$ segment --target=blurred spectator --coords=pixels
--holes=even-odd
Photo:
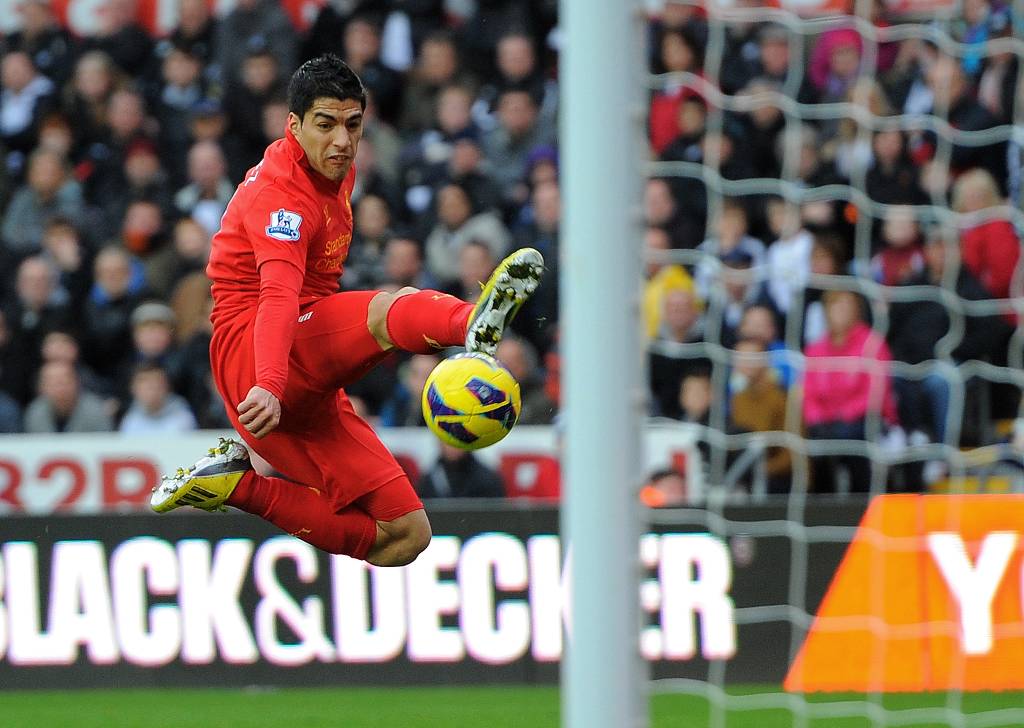
[[[29,405],[25,413],[25,431],[29,433],[94,432],[105,432],[113,429],[113,423],[104,403],[99,396],[82,388],[76,371],[72,365],[64,362],[51,362],[44,365],[39,372],[39,394]]]
[[[422,248],[415,239],[399,235],[389,239],[385,247],[382,266],[384,283],[392,285],[395,289],[408,286],[421,289],[438,288],[438,283],[425,271]]]
[[[60,291],[58,295],[67,297],[72,310],[80,310],[92,284],[91,261],[90,252],[83,243],[79,229],[66,218],[57,216],[50,218],[44,229],[42,243],[42,256],[57,273],[57,284]]]
[[[523,185],[529,152],[540,145],[552,145],[556,140],[556,130],[553,122],[539,117],[538,100],[526,89],[511,87],[502,91],[497,100],[497,126],[484,136],[483,151],[490,165],[492,177],[501,190],[506,204],[516,206],[525,201],[526,191]]]
[[[529,209],[532,220],[517,231],[517,247],[534,247],[544,255],[545,267],[538,288],[526,303],[512,324],[512,328],[544,352],[550,347],[553,327],[559,316],[560,241],[562,220],[562,203],[560,190],[557,181],[542,181],[534,186],[531,196],[532,203]]]
[[[282,97],[287,91],[276,56],[265,46],[258,45],[249,50],[243,60],[239,79],[226,87],[223,105],[227,112],[231,131],[241,142],[245,157],[250,165],[258,162],[267,146],[264,135],[262,112],[263,105],[272,99]],[[283,132],[283,124],[279,131]]]
[[[862,131],[861,124],[857,119],[851,117],[840,119],[836,122],[834,132],[826,125],[826,135],[835,138],[828,144],[830,156],[838,173],[845,179],[858,179],[860,174],[871,167],[873,148],[869,135]],[[891,105],[880,85],[874,79],[864,78],[857,81],[847,92],[844,100],[874,117],[885,117],[893,114]]]
[[[17,269],[13,299],[7,303],[7,319],[14,345],[19,351],[20,362],[27,372],[34,372],[40,360],[40,349],[43,338],[50,330],[67,326],[72,319],[66,298],[59,295],[57,284],[57,272],[42,256],[33,256],[23,260]]]
[[[152,363],[161,365],[174,377],[180,369],[175,338],[176,316],[173,310],[167,304],[157,301],[148,301],[139,305],[132,311],[130,319],[134,364],[145,363]]]
[[[906,136],[900,129],[877,131],[873,136],[872,149],[873,162],[868,170],[865,181],[865,190],[872,201],[887,204],[927,204],[927,198],[919,184],[915,165],[908,152]]]
[[[93,145],[101,141],[106,120],[106,110],[107,104],[117,84],[119,74],[110,56],[102,51],[88,51],[79,56],[75,64],[72,80],[69,86],[65,89],[62,102],[64,114],[69,119],[74,119],[73,131],[76,151],[85,152]]]
[[[169,169],[174,173],[176,184],[182,184],[184,175],[182,161],[187,152],[191,137],[189,125],[191,110],[207,96],[208,88],[202,74],[202,59],[196,50],[197,46],[181,44],[164,46],[161,64],[161,76],[153,106],[154,112],[160,123],[160,149]]]
[[[73,40],[67,31],[59,23],[53,11],[51,0],[24,0],[17,6],[20,17],[20,27],[5,38],[1,46],[4,52],[19,51],[28,54],[36,68],[59,87],[67,81],[70,73],[75,50]]]
[[[42,118],[53,106],[54,83],[36,69],[29,54],[24,51],[12,51],[4,55],[0,61],[0,141],[7,150],[6,167],[9,172],[20,173],[25,158],[36,144],[38,127]]]
[[[521,425],[544,425],[553,423],[558,408],[545,391],[543,375],[536,351],[528,341],[513,335],[506,335],[499,343],[495,357],[507,368],[519,384],[520,388],[522,407],[518,421]]]
[[[750,338],[736,342],[732,371],[729,381],[730,400],[728,409],[731,420],[731,432],[782,432],[786,430],[787,397],[785,388],[777,381],[774,370],[769,364],[768,355],[762,342]],[[768,493],[784,493],[789,491],[792,466],[790,450],[783,447],[770,447],[767,451],[764,463]]]
[[[398,385],[389,400],[383,404],[380,414],[380,424],[386,427],[409,426],[425,426],[422,413],[421,398],[427,378],[441,360],[436,354],[415,354],[400,369]]]
[[[802,124],[799,133],[799,154],[795,167],[796,181],[806,187],[818,187],[833,184],[841,184],[846,182],[837,171],[834,164],[822,156],[822,137],[817,128],[809,124]],[[780,134],[776,140],[776,156],[780,170],[784,170],[788,145],[788,138],[786,134]]]
[[[713,401],[711,379],[710,374],[705,371],[697,371],[684,376],[680,385],[678,397],[681,419],[685,422],[707,427],[710,423],[711,407]]]
[[[188,184],[177,192],[174,198],[174,205],[181,214],[192,218],[202,226],[211,236],[219,230],[221,218],[234,192],[234,186],[227,177],[227,164],[221,148],[213,141],[200,141],[193,145],[188,154]]]
[[[488,245],[480,241],[474,239],[467,242],[461,249],[459,255],[459,275],[457,284],[449,287],[448,292],[457,297],[469,302],[475,303],[478,299],[482,290],[482,286],[486,283],[497,264]]]
[[[501,210],[502,194],[490,175],[483,153],[479,137],[472,134],[463,134],[452,144],[452,151],[444,171],[449,181],[455,182],[465,187],[481,209]],[[528,161],[537,160],[554,152],[549,148],[539,147],[532,152]],[[543,161],[536,161],[540,166],[548,163]],[[519,213],[526,213],[525,206]]]
[[[772,305],[761,271],[754,264],[754,260],[750,254],[740,249],[735,249],[719,257],[721,266],[718,271],[718,276],[711,290],[710,295],[712,299],[718,299],[718,304],[721,308],[721,323],[718,327],[718,343],[730,348],[738,339],[738,330],[746,310],[755,305]]]
[[[777,239],[768,246],[766,257],[767,269],[767,285],[775,307],[784,314],[788,313],[795,292],[805,285],[810,269],[810,256],[813,237],[802,227],[799,212],[796,206],[780,198],[771,198],[767,207],[769,227]]]
[[[698,182],[689,184],[685,181],[679,183],[678,193],[669,179],[661,178],[651,178],[646,181],[644,193],[644,217],[646,225],[662,228],[668,233],[672,242],[671,248],[696,248],[704,238],[707,200],[703,184]]]
[[[686,504],[687,486],[685,476],[674,470],[668,469],[653,473],[641,490],[640,498],[644,505],[651,508],[681,506]]]
[[[226,160],[228,173],[231,179],[241,181],[248,169],[256,164],[259,160],[248,157],[240,139],[229,131],[227,116],[221,103],[214,99],[205,99],[192,107],[189,119],[189,127],[191,146],[203,142],[213,142],[219,147]],[[188,154],[183,154],[179,162],[184,181],[188,182]],[[283,121],[277,132],[277,139],[284,135],[284,127]]]
[[[74,368],[78,375],[81,386],[85,389],[96,394],[103,395],[108,395],[112,391],[108,383],[103,381],[92,368],[82,361],[80,344],[73,331],[66,329],[53,329],[44,336],[40,347],[41,365],[53,362],[69,364]]]
[[[370,127],[377,131],[371,136],[366,136],[366,128],[364,124],[364,136],[360,142],[355,161],[358,171],[350,202],[356,204],[364,195],[373,194],[387,201],[389,209],[400,218],[409,205],[412,194],[407,192],[403,201],[403,193],[398,184],[399,175],[398,168],[399,144],[396,133],[381,122],[376,122]],[[385,171],[378,144],[382,142],[388,148],[394,141],[394,157],[389,168]],[[418,205],[414,212],[423,213],[431,202],[429,194],[422,199],[417,199]]]
[[[116,373],[131,351],[131,343],[129,317],[145,294],[144,276],[141,265],[119,246],[111,246],[100,250],[94,262],[94,284],[85,305],[83,319],[83,346],[86,361],[103,377],[113,380]]]
[[[765,265],[765,246],[760,240],[748,235],[748,212],[742,201],[734,198],[723,198],[713,224],[714,236],[706,240],[697,249],[709,255],[702,258],[695,268],[694,277],[699,297],[706,300],[709,296],[713,287],[718,284],[721,266],[727,258],[737,264],[744,263],[759,273]]]
[[[92,204],[103,205],[119,195],[124,184],[123,171],[125,154],[130,145],[139,138],[149,136],[146,130],[145,102],[141,94],[131,89],[119,89],[112,93],[106,107],[105,122],[100,139],[86,150],[86,196]]]
[[[939,297],[923,297],[917,301],[894,300],[890,307],[887,337],[894,359],[912,364],[917,364],[948,355],[956,365],[970,360],[999,361],[1005,354],[1007,341],[1012,331],[1011,325],[1000,316],[962,316],[962,334],[951,341],[952,349],[939,352],[938,345],[950,332],[952,322],[949,309]],[[894,384],[898,398],[900,422],[908,433],[921,432],[932,442],[945,442],[947,415],[951,393],[950,383],[942,372],[934,370],[923,377],[895,377]],[[903,281],[906,286],[935,286],[937,293],[949,271],[947,256],[955,253],[956,237],[939,233],[929,237],[922,251],[926,266]],[[966,266],[957,266],[953,294],[967,301],[987,300],[991,295]]]
[[[197,272],[204,272],[209,258],[211,236],[200,224],[189,216],[178,220],[173,227],[170,244],[162,246],[158,251],[146,259],[147,279],[151,292],[163,299],[167,299],[178,284],[185,277]]]
[[[977,85],[978,102],[1001,124],[1014,123],[1014,103],[1020,70],[1020,58],[1010,50],[998,53],[994,53],[983,60],[982,70]],[[992,39],[1013,37],[1013,21],[1007,8],[1002,12],[990,12],[988,19],[988,29]]]
[[[409,75],[403,91],[401,109],[398,124],[402,129],[410,131],[424,131],[432,127],[435,119],[439,117],[439,100],[443,90],[452,87],[459,87],[465,90],[471,103],[475,78],[464,68],[460,68],[458,51],[453,37],[447,32],[439,31],[428,36],[420,47],[416,65]]]
[[[441,89],[437,96],[437,114],[427,125],[424,131],[403,150],[403,176],[406,186],[413,187],[421,185],[434,186],[444,181],[448,173],[448,166],[458,142],[464,139],[475,140],[479,134],[472,121],[470,113],[472,96],[468,88],[452,85]]]
[[[764,303],[757,303],[747,307],[741,318],[737,332],[738,340],[758,342],[768,355],[768,360],[773,370],[775,380],[785,389],[789,388],[794,380],[794,367],[790,365],[789,351],[779,335],[777,313],[773,307]]]
[[[216,40],[216,57],[223,82],[227,87],[240,81],[245,55],[257,48],[266,48],[275,56],[280,69],[293,69],[297,67],[298,38],[294,27],[280,4],[271,0],[238,0],[233,9],[224,16],[218,25]]]
[[[398,73],[385,65],[380,58],[380,28],[368,15],[358,15],[349,19],[345,27],[342,41],[343,59],[360,77],[363,83],[373,97],[381,118],[390,123],[396,122],[403,89],[402,78]],[[282,63],[283,68],[292,68],[292,65]],[[331,51],[337,54],[337,48]]]
[[[346,289],[376,289],[385,281],[384,264],[384,253],[388,240],[392,239],[391,218],[387,203],[381,198],[375,195],[367,194],[360,198],[355,207],[354,221],[355,231],[345,265],[343,283]]]
[[[954,38],[968,47],[962,60],[962,67],[969,76],[976,79],[980,75],[986,56],[986,42],[1002,29],[1010,26],[1010,10],[1001,3],[995,3],[990,0],[965,0],[961,7],[961,14],[951,29]]]
[[[217,23],[206,0],[178,0],[178,24],[169,36],[170,43],[175,47],[188,49],[188,53],[199,59],[204,66],[208,66],[216,59],[216,45]]]
[[[680,416],[678,399],[680,383],[685,375],[697,369],[706,369],[706,360],[678,355],[670,349],[673,345],[697,343],[703,340],[703,322],[701,314],[702,304],[693,291],[677,290],[666,291],[661,325],[655,341],[657,345],[651,348],[648,355],[649,381],[653,398],[652,407],[654,415],[676,418]]]
[[[134,202],[140,200],[151,201],[162,210],[170,210],[172,197],[171,182],[159,159],[156,143],[145,137],[139,137],[128,144],[125,150],[121,179],[124,189],[123,193],[112,199],[104,201],[105,227],[116,230],[124,219],[128,208]]]
[[[8,323],[9,315],[5,309],[0,308],[0,391],[10,396],[21,407],[34,396],[35,384],[34,379],[36,372],[32,367],[38,364],[38,360],[33,361],[36,352],[32,352],[14,340],[12,328]]]
[[[808,435],[813,440],[866,440],[868,416],[881,416],[887,424],[896,424],[897,420],[888,363],[892,358],[886,342],[864,322],[863,302],[857,294],[849,291],[830,290],[823,294],[828,331],[825,337],[808,345],[805,350],[805,370],[803,382],[803,416]],[[812,457],[813,484],[817,492],[837,492],[839,470],[846,472],[850,492],[867,492],[871,486],[870,467],[866,455],[825,455]]]
[[[822,276],[839,276],[846,272],[846,258],[843,241],[838,234],[826,231],[815,235],[812,243],[810,261],[810,274]],[[802,338],[804,342],[816,341],[825,335],[827,326],[822,298],[825,288],[810,282],[803,291],[803,319]]]
[[[652,96],[649,111],[650,139],[655,152],[660,154],[681,132],[678,122],[680,105],[687,98],[698,95],[694,89],[670,76],[658,81],[658,88]],[[657,40],[658,55],[652,72],[659,74],[669,74],[690,73],[701,76],[704,51],[702,42],[690,28],[665,28]]]
[[[120,424],[119,429],[121,433],[134,435],[177,434],[197,429],[197,422],[186,400],[182,397],[172,392],[167,371],[159,365],[144,363],[136,367],[131,378],[132,401]]]
[[[690,275],[682,265],[671,263],[667,252],[672,246],[667,232],[661,227],[647,227],[644,238],[645,282],[643,288],[642,308],[645,335],[648,340],[656,336],[661,324],[665,295],[672,290],[694,291],[694,282]]]
[[[137,21],[136,13],[138,4],[136,0],[106,0],[102,13],[96,14],[100,21],[97,33],[82,40],[83,51],[99,50],[107,54],[123,73],[145,76],[150,72],[150,65],[154,43],[149,34]]]
[[[38,149],[30,156],[27,182],[16,191],[3,217],[0,235],[7,250],[22,256],[40,251],[45,226],[49,220],[57,216],[65,218],[76,224],[83,218],[84,208],[81,186],[69,174],[65,159],[56,153],[45,149]]]
[[[965,217],[961,234],[961,255],[963,264],[982,284],[994,299],[1020,295],[1020,291],[1011,289],[1020,257],[1020,241],[1014,228],[1007,219],[995,219],[979,222],[976,214],[1003,204],[996,182],[986,170],[976,169],[962,175],[955,183],[952,193],[952,208]]]
[[[887,209],[882,228],[882,241],[885,247],[872,257],[870,264],[872,275],[875,281],[888,286],[898,285],[920,273],[924,267],[924,260],[919,229],[912,208],[901,206],[894,206]]]
[[[437,196],[437,224],[425,241],[427,271],[445,286],[458,280],[459,272],[458,262],[461,249],[471,240],[477,240],[486,244],[491,250],[493,257],[498,260],[502,259],[510,246],[511,239],[509,233],[495,213],[491,211],[476,211],[467,190],[458,184],[450,183],[440,189]]]
[[[16,400],[4,391],[0,390],[0,434],[13,434],[23,432],[22,416],[22,412],[21,408]]]
[[[500,37],[495,49],[496,73],[488,77],[488,81],[481,88],[474,109],[474,115],[482,126],[489,127],[494,124],[493,112],[502,89],[514,87],[527,89],[535,99],[540,99],[539,113],[544,118],[554,120],[557,108],[557,83],[546,79],[538,60],[534,39],[527,33],[514,30]]]
[[[779,176],[781,169],[776,151],[780,136],[786,125],[786,119],[781,109],[772,99],[773,95],[781,94],[783,89],[777,82],[769,79],[755,78],[738,94],[739,98],[756,102],[756,107],[742,116],[743,127],[744,153],[750,166],[750,176],[770,178]]]
[[[667,161],[674,161],[693,162],[702,158],[702,141],[706,130],[707,112],[706,104],[702,98],[694,95],[685,97],[680,101],[677,114],[677,121],[678,133],[670,142],[665,145],[660,154],[660,159]]]
[[[823,32],[818,39],[812,52],[808,67],[808,76],[818,92],[820,102],[825,103],[842,101],[850,88],[856,80],[861,69],[863,41],[859,33],[854,28],[837,28]]]
[[[125,214],[120,233],[120,244],[137,257],[135,261],[141,265],[147,289],[153,286],[164,289],[170,284],[160,277],[167,272],[161,264],[163,260],[161,253],[165,245],[164,215],[159,205],[149,200],[141,199],[130,203]]]
[[[497,471],[483,464],[472,452],[447,445],[440,444],[440,456],[433,466],[422,475],[416,485],[416,489],[419,496],[426,499],[455,497],[478,498],[501,498],[505,496],[504,482]]]
[[[997,119],[973,97],[970,82],[961,64],[956,59],[940,54],[928,70],[927,81],[933,95],[933,105],[929,113],[945,118],[954,129],[966,131],[978,131],[990,129],[998,124]],[[956,175],[976,167],[982,167],[998,181],[1001,193],[1005,193],[1007,175],[1006,160],[1006,142],[998,142],[984,146],[957,144],[954,139],[950,161],[950,171]],[[923,135],[913,153],[919,163],[932,158],[938,143],[932,133]]]

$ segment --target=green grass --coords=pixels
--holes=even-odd
[[[557,687],[399,688],[387,689],[352,688],[257,691],[235,690],[137,690],[0,692],[0,727],[14,728],[370,728],[398,726],[416,728],[554,728],[560,725]],[[705,698],[685,695],[657,695],[652,700],[652,728],[684,728],[712,726],[710,706]],[[966,713],[1005,709],[1021,711],[1001,723],[984,725],[1019,726],[1024,722],[1024,697],[1019,693],[963,695],[963,708]],[[724,725],[728,728],[781,728],[794,725],[793,716],[785,710],[731,710]],[[946,705],[946,694],[886,696],[881,705],[888,711],[902,711]],[[807,722],[808,728],[857,728],[881,725],[864,718],[818,717]],[[729,690],[732,707],[744,708],[756,693],[765,693],[768,699],[779,700],[781,695],[771,686],[753,686]],[[863,701],[863,696],[812,697],[812,708],[835,708],[843,701]],[[905,712],[898,723],[915,728],[946,726],[946,722],[908,723],[913,716]]]

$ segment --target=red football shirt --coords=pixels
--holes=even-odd
[[[311,168],[302,148],[289,130],[284,138],[269,145],[260,163],[249,170],[229,203],[213,241],[207,274],[213,283],[214,308],[211,317],[215,329],[240,327],[255,339],[257,384],[282,397],[287,376],[288,355],[293,341],[297,313],[301,306],[337,292],[352,236],[352,214],[350,198],[355,178],[355,166],[340,184],[332,182]],[[248,324],[256,318],[252,333],[248,333]]]

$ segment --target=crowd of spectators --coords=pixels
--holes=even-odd
[[[206,0],[180,0],[172,32],[158,36],[141,27],[133,0],[106,1],[96,35],[75,37],[60,23],[49,0],[19,2],[18,30],[0,38],[0,299],[0,431],[169,433],[229,426],[208,370],[210,285],[204,275],[211,239],[236,186],[270,143],[285,135],[287,80],[300,62],[325,52],[338,54],[359,73],[369,91],[354,199],[356,227],[341,289],[433,287],[473,300],[497,263],[516,245],[533,245],[556,263],[560,212],[555,124],[558,99],[552,33],[557,2],[463,2],[461,11],[440,0],[369,2],[342,0],[324,4],[308,28],[300,29],[277,1],[239,0],[218,16]],[[556,265],[552,265],[543,294],[530,303],[519,330],[503,343],[500,356],[524,384],[524,423],[551,423],[556,413],[543,363],[553,353],[557,318]],[[395,356],[349,392],[369,419],[380,426],[422,425],[417,394],[437,358]],[[447,493],[440,463],[428,488]],[[451,470],[475,463],[452,456],[441,461]]]
[[[556,1],[330,0],[303,31],[272,0],[239,0],[219,17],[205,0],[180,0],[174,30],[157,38],[139,25],[133,0],[108,0],[97,35],[75,38],[59,23],[49,0],[22,0],[18,30],[0,39],[0,432],[172,432],[229,425],[209,374],[209,285],[203,273],[212,236],[238,182],[271,142],[285,134],[287,79],[300,62],[325,52],[338,53],[360,74],[369,92],[354,195],[355,229],[341,289],[434,287],[471,300],[503,254],[523,244],[539,248],[549,264],[544,281],[497,354],[523,385],[523,423],[552,424],[558,412],[558,256],[560,215]],[[890,376],[888,360],[1006,363],[1012,315],[966,316],[958,340],[948,347],[949,306],[939,297],[866,301],[841,283],[818,287],[819,276],[851,276],[890,287],[943,285],[968,301],[1015,297],[1020,240],[1010,220],[986,218],[942,229],[911,206],[932,203],[969,215],[1020,197],[1020,150],[1011,142],[969,143],[937,133],[926,117],[937,114],[958,131],[990,130],[1013,120],[1020,58],[1013,53],[989,54],[985,42],[1011,33],[1012,17],[999,1],[973,0],[950,30],[969,52],[955,59],[922,39],[876,43],[849,20],[794,44],[795,30],[773,23],[726,22],[720,68],[708,75],[730,96],[755,100],[745,112],[717,109],[704,89],[710,25],[697,6],[669,1],[651,17],[649,134],[652,158],[711,165],[725,182],[750,178],[781,179],[802,188],[852,184],[885,208],[866,207],[849,195],[803,204],[780,195],[725,196],[705,179],[671,175],[648,180],[644,195],[646,229],[636,251],[646,256],[642,310],[649,362],[650,414],[743,432],[785,429],[810,438],[868,438],[872,416],[888,428],[900,425],[913,442],[945,441],[951,384],[938,370],[914,379]],[[348,391],[362,413],[380,427],[422,425],[417,394],[437,357],[396,355]],[[880,118],[904,113],[922,121],[917,129],[865,124],[864,117],[791,112],[775,101],[781,92],[803,105],[849,102]],[[866,488],[864,457],[816,459],[812,489]],[[475,471],[479,463],[446,452],[424,486],[434,492],[457,492],[452,473]],[[768,448],[765,467],[769,491],[789,491],[795,456],[784,448]],[[701,357],[685,344],[721,344],[737,359],[723,378]],[[826,359],[851,356],[863,365],[839,372]],[[877,2],[876,29],[896,23]],[[869,215],[870,246],[855,242]],[[679,250],[698,251],[689,262],[673,256]],[[872,328],[881,304],[887,326]]]
[[[887,40],[885,31],[902,20],[887,16],[885,3],[873,3],[873,33],[864,33],[850,17],[838,19],[801,46],[792,42],[797,30],[775,22],[732,22],[712,32],[702,9],[672,2],[651,25],[651,71],[657,75],[648,118],[653,156],[665,162],[703,163],[721,176],[718,184],[688,175],[652,178],[645,189],[647,272],[644,299],[653,415],[696,422],[729,433],[785,432],[811,441],[809,489],[819,492],[866,491],[873,482],[868,447],[813,450],[816,441],[868,441],[895,449],[940,442],[955,447],[989,444],[1006,435],[995,424],[1016,417],[1020,390],[956,373],[953,367],[973,360],[1006,367],[1016,320],[1010,299],[1021,297],[1019,232],[1009,211],[1021,203],[1020,148],[1008,132],[1018,104],[1019,55],[986,43],[1013,35],[1009,5],[996,0],[974,0],[954,22],[932,26],[964,44],[967,52],[954,58],[928,39]],[[919,490],[947,475],[945,458],[933,456],[876,476],[875,487]],[[792,488],[799,448],[767,447],[758,467],[766,492],[787,492]],[[762,194],[728,194],[731,181],[766,180]],[[835,194],[803,201],[800,191],[837,185]],[[714,80],[734,103],[724,104],[705,89]],[[1000,300],[1004,306],[961,308],[961,304]],[[713,56],[722,62],[707,75],[702,63]],[[729,468],[738,458],[731,451],[719,459]],[[895,367],[893,361],[921,365],[915,370]],[[723,402],[719,419],[708,402]],[[712,41],[725,44],[713,54],[706,51]],[[709,455],[714,438],[700,444]],[[755,478],[752,467],[739,486]],[[696,250],[690,258],[672,250]],[[950,407],[954,395],[964,407]]]

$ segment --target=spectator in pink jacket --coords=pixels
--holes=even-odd
[[[865,440],[867,416],[880,414],[887,423],[895,424],[897,420],[888,362],[892,357],[884,339],[865,324],[862,299],[855,292],[831,290],[823,295],[827,328],[826,336],[806,346],[805,354],[803,415],[809,438],[819,440]],[[814,487],[818,492],[836,492],[838,471],[845,470],[849,477],[849,487],[851,492],[868,492],[870,485],[870,465],[865,455],[824,455],[811,458]]]

